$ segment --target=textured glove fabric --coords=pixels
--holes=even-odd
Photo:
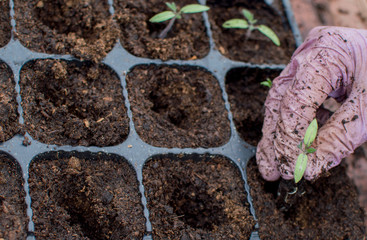
[[[366,132],[367,104],[367,31],[349,28],[337,27],[317,27],[312,30],[305,41],[294,53],[289,64],[273,82],[265,103],[265,117],[262,131],[263,136],[258,145],[256,156],[259,169],[264,179],[271,181],[277,180],[281,177],[288,180],[293,178],[295,163],[298,156],[302,151],[296,146],[302,141],[306,130],[311,121],[316,117],[316,113],[327,97],[332,97],[342,104],[332,116],[320,128],[316,139],[312,145],[318,151],[308,155],[308,162],[304,177],[308,180],[313,180],[321,174],[338,165],[342,159],[351,153],[359,146],[367,140]]]

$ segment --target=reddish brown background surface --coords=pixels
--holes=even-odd
[[[304,39],[307,35],[307,34],[313,27],[322,25],[331,26],[340,26],[367,29],[367,0],[290,0],[295,16],[297,23]],[[361,206],[365,208],[365,213],[367,213],[367,143],[365,143],[350,156],[346,160],[349,166],[348,169],[348,174],[354,181],[360,193],[360,199]],[[365,224],[367,228],[367,215],[365,218]]]

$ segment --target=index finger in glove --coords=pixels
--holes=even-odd
[[[259,170],[262,175],[266,180],[271,181],[277,180],[280,176],[275,160],[275,152],[273,144],[274,139],[276,130],[276,125],[279,115],[279,110],[281,101],[286,91],[293,79],[296,72],[296,67],[292,62],[281,72],[280,76],[273,80],[273,85],[269,92],[265,102],[265,116],[262,131],[263,136],[257,147],[256,160],[257,158],[257,165],[259,166]]]

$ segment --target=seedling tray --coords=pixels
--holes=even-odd
[[[9,43],[0,49],[0,59],[11,75],[4,77],[14,79],[14,96],[16,100],[19,126],[22,134],[11,133],[0,146],[2,156],[20,167],[23,178],[28,222],[25,230],[28,239],[34,239],[35,228],[39,229],[40,236],[51,227],[41,219],[47,219],[52,212],[58,216],[53,221],[69,216],[66,220],[75,226],[69,236],[83,232],[83,237],[121,239],[125,238],[152,239],[154,234],[159,238],[179,238],[172,231],[180,232],[182,239],[193,239],[197,238],[220,239],[217,235],[211,235],[213,228],[228,220],[228,212],[234,212],[233,206],[242,206],[242,212],[231,217],[251,223],[246,227],[240,222],[233,223],[240,230],[232,229],[231,238],[242,239],[246,233],[250,240],[260,239],[257,232],[258,225],[248,183],[246,169],[247,162],[255,155],[255,147],[262,127],[255,120],[263,116],[252,116],[252,109],[244,111],[245,106],[237,101],[242,78],[249,73],[259,78],[249,81],[251,86],[257,85],[266,77],[275,78],[286,64],[259,63],[232,60],[224,55],[231,51],[218,47],[212,32],[213,26],[207,13],[202,14],[208,38],[209,49],[205,57],[189,56],[187,60],[170,60],[152,59],[132,54],[131,45],[128,52],[119,40],[108,53],[101,63],[80,61],[71,55],[44,53],[31,50],[16,39],[18,24],[14,17],[17,9],[10,0],[10,20],[13,33]],[[288,0],[283,0],[280,7],[274,10],[280,12],[292,31],[296,48],[302,41]],[[253,94],[249,86],[247,92],[249,100],[258,101],[258,108],[262,107],[267,92]],[[222,188],[217,188],[202,180],[207,176]],[[226,237],[228,229],[219,227],[216,233]],[[117,5],[109,0],[110,14],[114,14]],[[126,232],[118,230],[121,222],[130,227]],[[66,84],[66,88],[60,89],[50,79]],[[233,179],[221,179],[223,172],[233,174]],[[74,100],[85,97],[85,104],[75,105]],[[98,78],[108,78],[107,85],[99,85]],[[173,87],[178,96],[166,95]],[[248,128],[258,129],[255,136],[250,134]],[[169,127],[162,127],[162,121],[170,121]],[[181,189],[169,189],[173,183]],[[65,226],[60,223],[55,225],[62,230]],[[194,201],[202,201],[199,209]],[[50,233],[49,238],[61,238]],[[77,81],[73,79],[87,79],[87,82]],[[249,123],[243,123],[242,118],[249,119]],[[86,120],[89,113],[93,115],[90,120]],[[110,112],[107,116],[100,114],[106,111]],[[112,202],[114,209],[106,207]],[[160,80],[151,80],[158,75]],[[84,135],[78,136],[81,128]],[[212,101],[219,103],[213,107]],[[35,103],[43,107],[37,109]],[[61,109],[53,109],[57,105]]]

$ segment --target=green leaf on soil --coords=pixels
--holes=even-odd
[[[254,20],[254,16],[249,10],[245,9],[243,9],[242,12],[245,17],[249,22],[254,23],[255,23]]]
[[[307,165],[308,158],[306,154],[302,153],[298,156],[295,167],[294,176],[295,183],[297,183],[301,180],[306,169]]]
[[[307,129],[304,138],[304,142],[306,146],[306,148],[309,148],[315,139],[317,134],[318,128],[317,120],[315,118],[310,124]]]
[[[151,22],[161,22],[174,18],[176,16],[174,12],[170,11],[165,11],[160,13],[159,13],[155,15],[151,18],[148,20]]]
[[[271,40],[276,46],[280,46],[280,41],[278,37],[277,36],[274,31],[267,26],[263,25],[258,25],[256,28],[263,34]]]
[[[312,153],[316,152],[316,149],[314,148],[308,148],[307,150],[306,148],[306,153]]]
[[[174,12],[178,11],[177,10],[177,7],[175,3],[173,1],[172,3],[166,2],[166,5]]]
[[[232,19],[230,20],[229,20],[225,22],[224,22],[222,26],[225,28],[236,28],[247,29],[249,26],[247,21],[243,19]]]
[[[270,78],[268,78],[264,81],[260,82],[261,85],[271,88],[272,86],[272,80],[271,82]]]
[[[211,8],[208,7],[200,4],[188,4],[190,5],[185,5],[187,6],[182,7],[181,12],[184,13],[197,13],[207,11]]]

